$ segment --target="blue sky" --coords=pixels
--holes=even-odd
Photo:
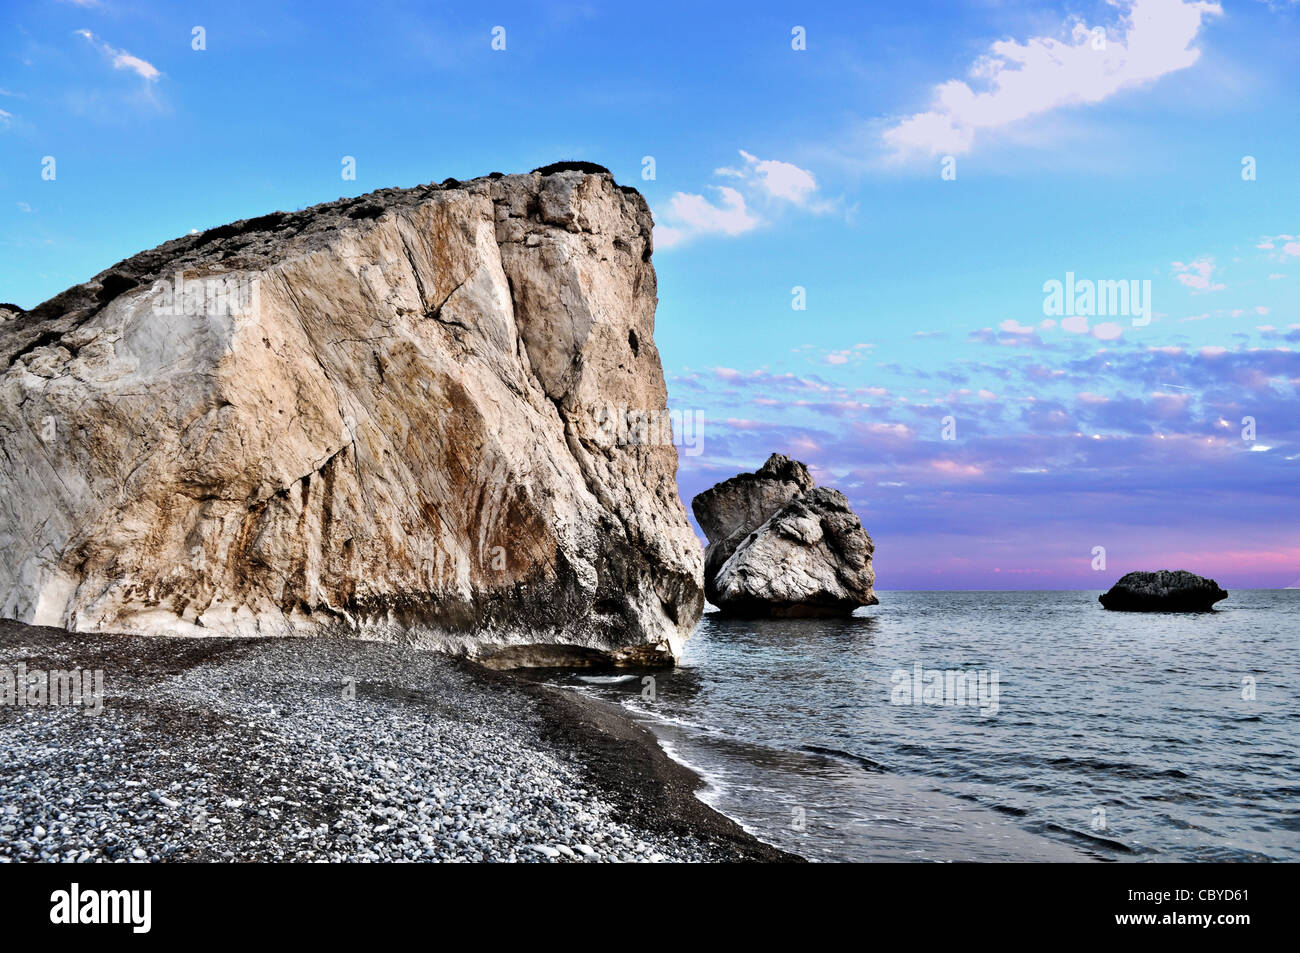
[[[1300,110],[1296,109],[1300,3],[1164,0],[1070,3],[968,2],[889,4],[517,4],[170,4],[100,0],[9,1],[0,33],[0,298],[28,308],[126,256],[192,229],[390,186],[526,169],[565,157],[599,161],[645,194],[657,216],[658,332],[673,407],[705,415],[704,453],[681,457],[683,498],[780,450],[811,463],[819,479],[845,490],[876,540],[881,587],[1102,588],[1127,569],[1167,566],[1215,574],[1226,586],[1283,586],[1300,581],[1300,306]],[[1044,284],[1067,275],[1099,281],[1149,282],[1151,315],[1047,315]],[[356,157],[356,181],[341,180],[342,156]],[[505,27],[505,50],[491,48],[495,26]],[[1107,550],[1107,569],[1093,570],[1096,546]],[[55,179],[42,179],[44,157],[55,158]],[[191,48],[200,25],[207,49]]]

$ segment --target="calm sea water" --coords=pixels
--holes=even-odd
[[[879,603],[848,620],[736,621],[705,615],[675,671],[613,676],[561,675],[561,683],[617,701],[646,721],[670,753],[699,771],[710,783],[700,796],[766,841],[816,860],[1046,860],[1217,861],[1300,860],[1300,591],[1234,591],[1215,613],[1199,615],[1114,613],[1100,609],[1096,592],[883,592]],[[984,674],[984,704],[910,704],[903,688],[915,685],[918,664],[923,686],[933,670]],[[988,702],[996,675],[996,711]],[[653,673],[653,700],[643,678]]]

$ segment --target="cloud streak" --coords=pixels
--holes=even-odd
[[[163,74],[149,62],[126,51],[115,48],[97,37],[90,30],[82,29],[75,32],[103,55],[109,59],[114,69],[133,72],[145,81],[147,85],[157,82]]]

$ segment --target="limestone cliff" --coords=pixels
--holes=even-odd
[[[381,191],[292,213],[278,212],[174,240],[128,259],[28,312],[0,310],[0,616],[81,631],[206,634],[346,635],[401,640],[467,654],[497,664],[672,661],[702,610],[702,558],[677,494],[672,445],[621,445],[608,437],[610,415],[662,412],[667,392],[653,336],[656,289],[649,210],[639,193],[617,186],[609,174],[559,166],[530,173]]]

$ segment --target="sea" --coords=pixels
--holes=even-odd
[[[553,675],[553,682],[620,705],[654,732],[665,751],[705,779],[699,797],[761,839],[813,861],[921,861],[1238,862],[1300,861],[1300,590],[1236,590],[1210,614],[1124,613],[1103,610],[1094,591],[878,591],[880,603],[840,620],[733,620],[706,612],[675,669]]]

